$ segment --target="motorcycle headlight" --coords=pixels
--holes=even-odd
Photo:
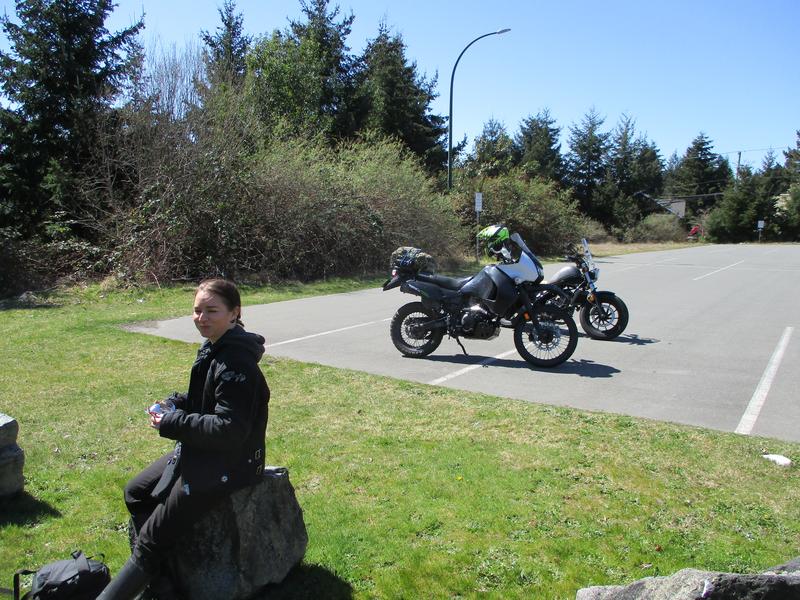
[[[600,270],[596,266],[590,273],[591,278],[594,282],[598,279]]]

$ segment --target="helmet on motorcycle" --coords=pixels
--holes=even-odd
[[[488,254],[492,255],[498,253],[510,236],[507,227],[500,225],[491,225],[481,230],[477,235],[478,241],[484,244],[485,250]]]

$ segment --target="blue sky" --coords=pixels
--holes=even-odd
[[[782,163],[781,150],[794,146],[800,123],[800,53],[797,48],[800,0],[674,0],[666,1],[626,0],[586,1],[494,0],[341,0],[341,13],[356,15],[348,46],[357,53],[375,36],[381,19],[404,39],[408,58],[416,62],[420,73],[438,77],[439,96],[432,108],[435,113],[447,116],[451,70],[460,51],[476,36],[508,27],[512,31],[476,42],[461,59],[455,77],[453,118],[455,143],[466,135],[470,143],[491,117],[502,122],[513,136],[522,119],[547,107],[562,129],[562,148],[565,152],[568,130],[593,107],[606,119],[605,128],[610,131],[624,113],[635,119],[637,130],[656,143],[665,159],[675,151],[680,155],[702,130],[714,143],[714,151],[726,154],[734,166],[740,150],[742,162],[758,167],[767,149],[773,147]],[[120,0],[108,26],[118,30],[145,13],[144,46],[197,43],[199,31],[217,29],[222,0]],[[247,33],[257,37],[285,27],[300,15],[299,0],[237,0]],[[13,16],[13,0],[0,0],[0,8]]]

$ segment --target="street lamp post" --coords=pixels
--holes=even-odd
[[[453,104],[453,85],[456,69],[461,58],[468,48],[477,41],[488,36],[502,34],[511,30],[508,28],[488,33],[480,36],[471,41],[461,52],[455,62],[451,75],[450,87],[449,104],[448,135],[448,160],[447,183],[447,189],[450,190],[452,186],[452,138],[453,128],[452,124]]]

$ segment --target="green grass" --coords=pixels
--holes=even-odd
[[[579,587],[626,582],[687,567],[739,571],[756,571],[796,556],[800,545],[800,477],[796,468],[780,468],[759,456],[764,451],[800,458],[800,445],[616,416],[538,405],[268,357],[261,363],[272,390],[267,446],[268,463],[288,466],[304,515],[310,538],[305,565],[272,593],[279,598],[348,596],[359,598],[573,598]],[[193,288],[113,291],[96,286],[62,292],[46,299],[45,307],[0,309],[0,409],[20,421],[19,443],[26,452],[26,494],[0,507],[0,587],[10,587],[12,571],[66,557],[76,547],[90,554],[103,552],[115,573],[127,557],[126,514],[120,493],[126,480],[169,447],[145,424],[144,406],[176,389],[185,389],[195,346],[123,331],[121,324],[189,313]],[[244,289],[246,305],[376,285],[341,279],[324,285]]]

